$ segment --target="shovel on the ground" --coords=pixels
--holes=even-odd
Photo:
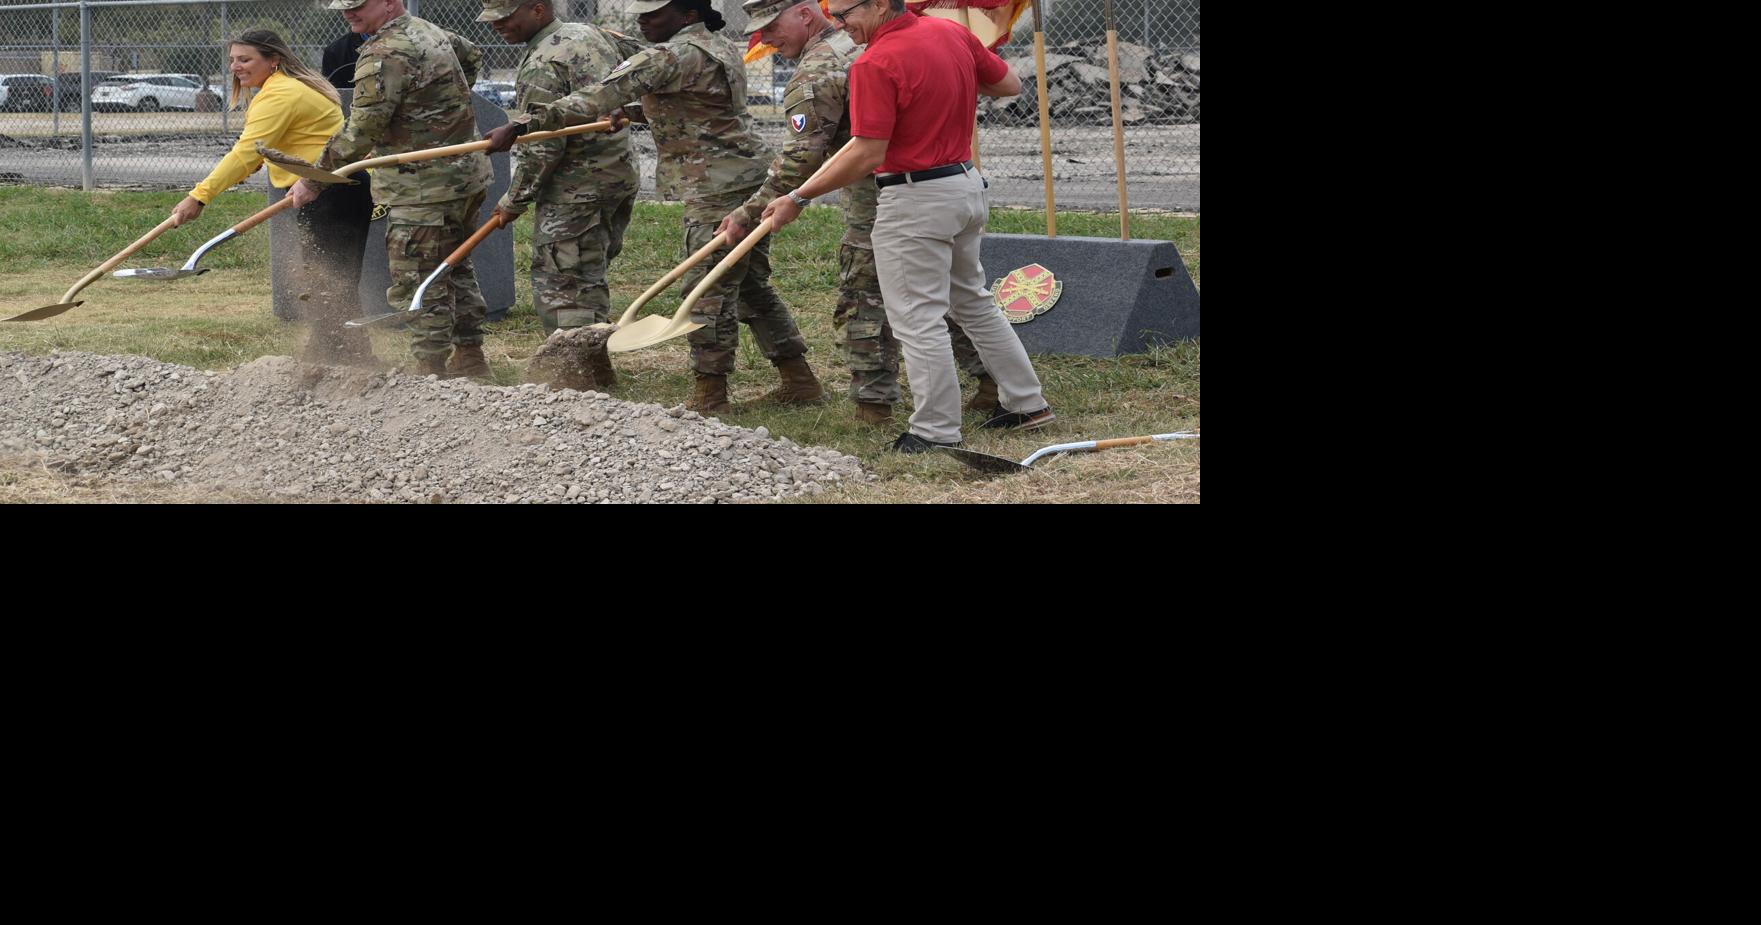
[[[697,301],[758,244],[774,227],[768,218],[755,227],[693,290],[670,319],[650,316],[626,327],[623,322],[632,315],[633,308],[619,321],[619,330],[612,335],[607,344],[609,352],[626,352],[646,348],[694,331],[704,326],[688,321],[690,310]],[[663,288],[689,268],[714,251],[720,241],[726,243],[723,235],[718,236],[655,286]],[[809,179],[816,178],[828,169],[849,147],[847,143],[824,161]]]
[[[488,139],[379,157],[349,165],[348,172],[405,164],[487,150],[492,145]],[[340,170],[333,172],[325,171],[304,160],[264,146],[259,141],[257,150],[264,158],[284,170],[316,183],[329,185],[358,183]],[[553,131],[532,133],[516,138],[515,143],[527,143],[580,134],[611,130],[613,124],[609,119]]]
[[[84,288],[110,271],[128,257],[145,246],[164,232],[178,225],[176,217],[170,217],[77,282],[63,296],[59,303],[38,308],[3,320],[8,321],[32,321],[53,317],[83,304],[83,300],[74,302],[74,296]]]
[[[1076,451],[1096,451],[1126,446],[1180,439],[1197,439],[1201,434],[1193,433],[1172,433],[1053,445],[1037,450],[1019,463],[1003,457],[960,448],[937,446],[936,450],[952,455],[971,468],[990,473],[1006,474],[1030,471],[1035,462],[1047,456]]]
[[[622,314],[615,325],[617,329],[611,337],[625,336],[626,341],[645,341],[672,324],[674,318],[661,315],[653,315],[638,319],[634,318],[637,310],[670,286],[694,267],[727,243],[726,234],[718,234],[702,248],[688,257],[640,295]]]
[[[502,225],[503,214],[496,211],[487,222],[445,259],[441,265],[427,277],[415,293],[410,307],[405,310],[396,310],[362,319],[355,319],[345,322],[345,327],[368,327],[398,318],[412,318],[424,313],[422,306],[425,291],[434,283],[469,256],[476,246]]]

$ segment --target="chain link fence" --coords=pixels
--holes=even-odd
[[[253,28],[279,33],[306,63],[318,67],[324,47],[348,32],[342,17],[318,0],[94,0],[85,3],[0,0],[0,183],[118,188],[189,188],[204,178],[235,140],[245,116],[231,107],[225,40]],[[1198,0],[1116,0],[1131,208],[1199,209]],[[1103,0],[1044,0],[1055,190],[1058,208],[1115,209],[1116,201]],[[998,205],[1044,206],[1030,13],[999,52],[1015,66],[1028,89],[1013,101],[986,101],[980,111],[980,146]],[[478,88],[493,98],[492,83],[511,84],[525,47],[508,45],[477,17],[482,7],[476,0],[405,0],[413,13],[464,36],[485,51]],[[780,101],[791,68],[776,55],[748,65],[748,105],[761,132],[775,144],[787,133]],[[626,0],[556,0],[561,19],[592,20],[639,38]],[[647,195],[652,195],[654,149],[644,127],[635,126]],[[735,0],[715,0],[737,42],[745,18]],[[264,189],[261,171],[245,185]]]

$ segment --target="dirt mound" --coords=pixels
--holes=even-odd
[[[616,400],[600,392],[550,391],[536,384],[514,388],[304,364],[287,357],[264,357],[228,373],[212,373],[138,357],[56,353],[45,357],[0,353],[0,454],[38,456],[54,469],[72,475],[157,480],[189,487],[309,499],[472,502],[722,502],[764,500],[819,493],[834,483],[870,479],[854,457],[733,426],[683,410]]]

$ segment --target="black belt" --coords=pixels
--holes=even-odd
[[[875,181],[879,188],[909,182],[919,182],[961,174],[974,169],[971,160],[957,164],[952,164],[913,172],[878,176]]]

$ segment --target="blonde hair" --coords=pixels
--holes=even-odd
[[[240,44],[251,46],[266,58],[278,59],[280,72],[321,94],[332,103],[341,107],[341,98],[333,85],[323,76],[300,60],[275,32],[267,30],[252,30],[227,43],[228,48]],[[234,75],[231,86],[232,96],[231,106],[235,108],[243,101],[248,107],[249,100],[244,97],[244,89],[238,78]],[[255,98],[254,89],[249,98]]]

